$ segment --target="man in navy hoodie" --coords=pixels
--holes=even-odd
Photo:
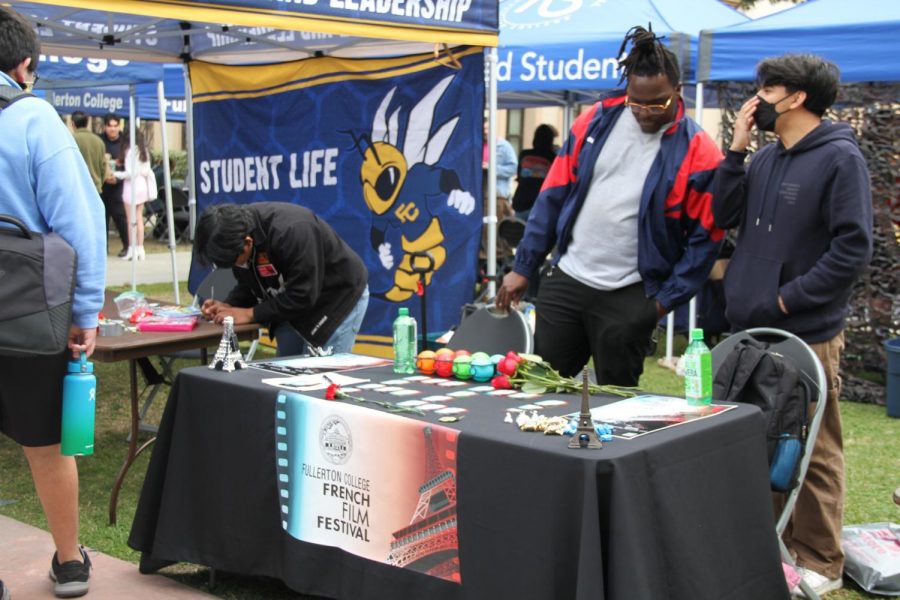
[[[844,491],[841,421],[838,402],[841,382],[838,372],[851,287],[872,256],[872,206],[869,173],[850,126],[821,118],[834,101],[840,84],[837,66],[813,55],[787,55],[762,61],[757,68],[758,93],[743,105],[736,118],[732,144],[715,177],[713,209],[716,227],[741,229],[725,279],[726,315],[736,330],[762,326],[784,329],[805,340],[821,359],[828,382],[827,407],[808,470],[785,541],[796,557],[804,579],[820,594],[840,588],[844,557],[840,545]],[[779,140],[762,148],[744,168],[752,125],[763,131],[774,131]]]

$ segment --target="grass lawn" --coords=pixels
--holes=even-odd
[[[109,491],[126,450],[126,438],[129,427],[128,362],[110,363],[95,362],[98,385],[95,455],[78,459],[81,487],[81,539],[83,544],[108,554],[137,564],[139,557],[126,543],[149,453],[140,457],[127,476],[119,497],[117,527],[107,526]],[[892,491],[900,484],[900,420],[887,418],[883,407],[845,402],[842,407],[848,490],[845,518],[847,524],[900,520],[900,509],[891,500]],[[33,489],[29,471],[20,449],[6,437],[0,435],[0,513],[46,530],[46,522]],[[287,589],[279,581],[220,573],[213,594],[228,599],[274,599],[303,597]],[[655,356],[647,359],[641,387],[680,395],[683,383],[674,373],[657,365]],[[164,573],[191,586],[207,591],[207,569],[182,563],[165,569]],[[847,578],[847,589],[829,595],[828,599],[851,600],[877,597],[862,592]],[[148,296],[174,301],[170,284],[139,286]],[[157,401],[151,411],[151,421],[158,420],[163,402]],[[193,365],[188,361],[179,361],[181,367]],[[190,298],[185,288],[181,298]]]

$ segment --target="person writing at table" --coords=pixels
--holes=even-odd
[[[219,324],[230,315],[236,324],[260,323],[269,325],[270,337],[276,339],[278,356],[305,354],[309,345],[331,349],[336,353],[350,352],[364,317],[368,303],[367,270],[362,260],[334,230],[307,208],[284,202],[262,202],[246,205],[225,204],[209,207],[199,219],[195,236],[195,250],[200,261],[221,268],[231,268],[238,283],[224,301],[206,300],[202,306],[203,315]]]
[[[717,255],[723,232],[712,225],[711,181],[722,156],[715,143],[686,113],[680,94],[680,71],[676,57],[652,32],[636,26],[626,34],[619,55],[631,41],[631,50],[620,62],[627,87],[614,91],[576,118],[567,141],[552,164],[541,191],[531,211],[523,239],[517,249],[513,271],[504,277],[495,302],[501,310],[518,301],[552,248],[556,248],[551,268],[542,279],[536,304],[535,350],[565,376],[576,375],[592,356],[599,383],[636,387],[658,318],[694,296],[705,281]]]

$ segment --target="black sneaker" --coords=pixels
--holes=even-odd
[[[5,585],[1,579],[0,582],[0,600],[10,600],[11,596],[9,590]]]
[[[83,557],[83,562],[75,560],[59,564],[56,552],[53,557],[49,576],[55,583],[54,592],[57,597],[64,598],[78,597],[88,593],[91,562],[83,547],[78,549]]]
[[[124,247],[123,248],[117,255],[117,257],[122,258],[123,258],[127,255],[128,251],[128,248]]]

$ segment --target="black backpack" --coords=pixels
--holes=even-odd
[[[715,375],[713,386],[713,395],[717,400],[755,404],[761,409],[766,420],[767,447],[772,489],[783,492],[793,489],[797,483],[797,477],[807,435],[809,409],[812,393],[809,385],[792,359],[770,349],[767,343],[750,338],[740,341],[725,358]]]
[[[4,86],[0,86],[0,111],[1,111],[16,101],[26,97],[33,97],[33,94],[8,86],[2,85]]]

